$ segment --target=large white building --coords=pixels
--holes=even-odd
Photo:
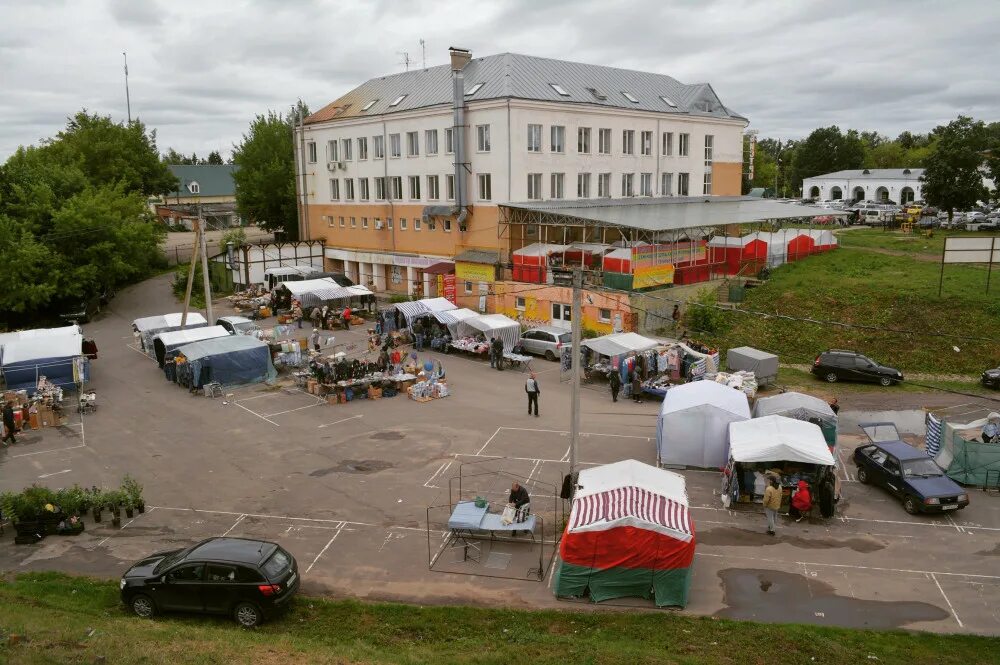
[[[451,49],[451,64],[371,79],[307,118],[296,141],[305,225],[303,238],[326,238],[328,266],[382,289],[412,288],[421,269],[469,250],[489,250],[502,259],[510,252],[498,230],[498,203],[538,200],[740,194],[743,163],[742,133],[748,121],[725,106],[709,84],[684,84],[668,76],[512,54],[472,59],[467,50]]]
[[[905,169],[879,169],[845,170],[804,179],[802,190],[804,197],[820,200],[891,201],[901,204],[923,200],[921,178],[924,168]]]

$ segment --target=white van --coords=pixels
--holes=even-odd
[[[302,281],[322,271],[310,265],[293,265],[267,269],[264,273],[264,285],[269,291],[274,289],[278,285],[287,281]]]

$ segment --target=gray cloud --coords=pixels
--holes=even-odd
[[[125,119],[121,51],[128,51],[132,114],[158,130],[158,145],[188,152],[230,151],[256,113],[286,109],[300,96],[315,110],[369,78],[402,70],[400,51],[408,51],[413,67],[421,66],[420,38],[426,41],[427,65],[444,64],[450,44],[472,49],[474,56],[508,51],[660,72],[686,83],[710,82],[725,104],[747,116],[762,135],[793,138],[830,124],[893,135],[905,129],[923,132],[964,112],[989,121],[1000,119],[1000,89],[995,84],[995,64],[1000,61],[1000,5],[993,0],[942,3],[931,0],[851,0],[778,3],[768,0],[501,0],[462,4],[429,0],[374,0],[354,4],[340,0],[236,0],[224,3],[105,0],[104,4],[59,2],[23,3],[0,0],[0,118],[0,160],[22,145],[53,134],[80,108]]]

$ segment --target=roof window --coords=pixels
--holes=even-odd
[[[401,103],[408,95],[407,94],[403,94],[398,97],[392,101],[389,105],[389,107],[394,107]]]
[[[677,108],[677,104],[675,103],[669,98],[665,96],[660,96],[660,99],[669,106],[673,108]]]
[[[553,88],[553,90],[559,94],[559,95],[567,97],[571,95],[560,85],[555,83],[548,84]]]
[[[640,101],[634,96],[630,93],[626,91],[622,91],[621,94],[629,101],[636,104]]]
[[[472,88],[465,92],[465,96],[472,96],[482,88],[484,84],[483,81],[475,84]]]
[[[603,101],[607,99],[606,95],[595,88],[591,87],[586,89],[597,99]]]
[[[367,103],[362,107],[361,111],[367,111],[375,104],[380,100],[376,99],[373,99]]]

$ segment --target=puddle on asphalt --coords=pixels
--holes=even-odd
[[[792,524],[780,529],[777,537],[768,536],[763,530],[763,516],[762,519],[762,530],[758,532],[730,527],[715,528],[705,531],[698,531],[697,544],[717,546],[763,546],[784,544],[803,549],[817,550],[847,548],[860,553],[871,553],[885,548],[885,544],[871,538],[828,539],[813,537],[806,533],[802,535],[795,533],[802,524]]]
[[[332,473],[369,474],[384,470],[393,466],[391,463],[379,460],[344,460],[335,466],[312,471],[309,475],[312,477],[323,477]]]
[[[882,629],[898,628],[917,622],[944,620],[950,616],[948,612],[937,606],[925,602],[864,600],[838,595],[831,585],[796,574],[774,570],[744,569],[724,569],[718,573],[722,581],[726,608],[717,612],[715,616],[731,619],[770,622],[789,622],[855,628]]]
[[[376,440],[401,440],[406,436],[402,432],[394,431],[380,431],[370,436],[370,438]]]
[[[857,424],[867,422],[894,422],[900,434],[913,434],[921,436],[925,435],[925,412],[920,409],[910,409],[908,410],[871,411],[842,411],[838,418],[838,428],[841,433],[864,435]]]

